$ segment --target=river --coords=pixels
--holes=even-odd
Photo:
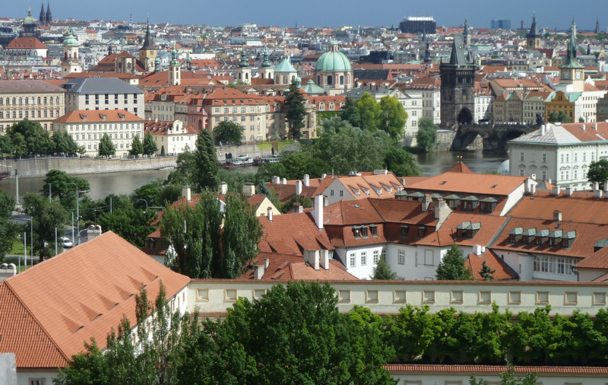
[[[484,154],[480,151],[473,152],[441,152],[415,155],[421,167],[423,175],[428,176],[436,175],[449,170],[457,161],[461,160],[475,172],[482,173],[489,170],[497,170],[503,161],[508,159],[507,155]],[[146,171],[77,175],[88,180],[91,188],[89,195],[94,200],[102,198],[110,194],[129,194],[141,186],[159,178],[165,179],[172,170],[148,170]],[[19,192],[20,198],[28,192],[40,192],[44,182],[44,177],[31,177],[19,179]],[[7,178],[0,181],[0,188],[14,195],[15,191],[15,178]],[[236,171],[247,172],[257,172],[257,167],[236,168]]]

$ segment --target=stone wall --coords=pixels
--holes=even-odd
[[[456,132],[452,130],[443,130],[439,129],[441,130],[437,130],[437,140],[436,151],[450,151]]]
[[[45,176],[49,170],[54,169],[65,171],[72,175],[98,173],[151,170],[176,167],[177,157],[172,157],[145,158],[137,159],[103,159],[81,158],[51,157],[20,159],[16,160],[10,159],[0,161],[0,164],[10,166],[11,175],[14,176],[17,169],[20,177],[32,177]]]

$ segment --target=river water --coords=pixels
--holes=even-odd
[[[447,171],[457,162],[461,160],[475,172],[480,173],[491,170],[497,170],[504,161],[508,159],[507,155],[484,154],[480,151],[473,152],[441,152],[416,155],[424,176],[436,175]],[[159,178],[166,179],[171,170],[149,170],[145,171],[96,174],[77,175],[88,180],[91,188],[89,195],[94,200],[102,198],[110,194],[129,194],[141,186]],[[19,194],[22,198],[27,192],[40,192],[44,182],[44,177],[32,177],[30,178],[20,178],[19,183]],[[14,195],[15,191],[15,178],[7,178],[0,181],[0,188]],[[236,171],[247,172],[257,172],[257,167],[236,168]]]

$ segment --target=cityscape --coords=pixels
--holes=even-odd
[[[273,25],[256,24],[268,19],[251,10],[250,22],[230,25],[176,24],[172,11],[124,20],[74,19],[83,10],[49,2],[22,11],[20,17],[0,17],[0,385],[126,384],[397,384],[401,385],[524,384],[605,384],[608,377],[608,220],[603,217],[608,204],[608,24],[601,14],[564,17],[548,7],[480,13],[439,9],[393,11],[388,26],[364,26],[359,13],[343,26],[297,11]],[[367,23],[377,23],[377,10],[372,10]],[[114,15],[110,8],[93,17]]]

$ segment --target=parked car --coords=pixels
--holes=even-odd
[[[71,240],[67,237],[61,237],[60,240],[63,248],[69,248],[73,247],[73,244]]]

